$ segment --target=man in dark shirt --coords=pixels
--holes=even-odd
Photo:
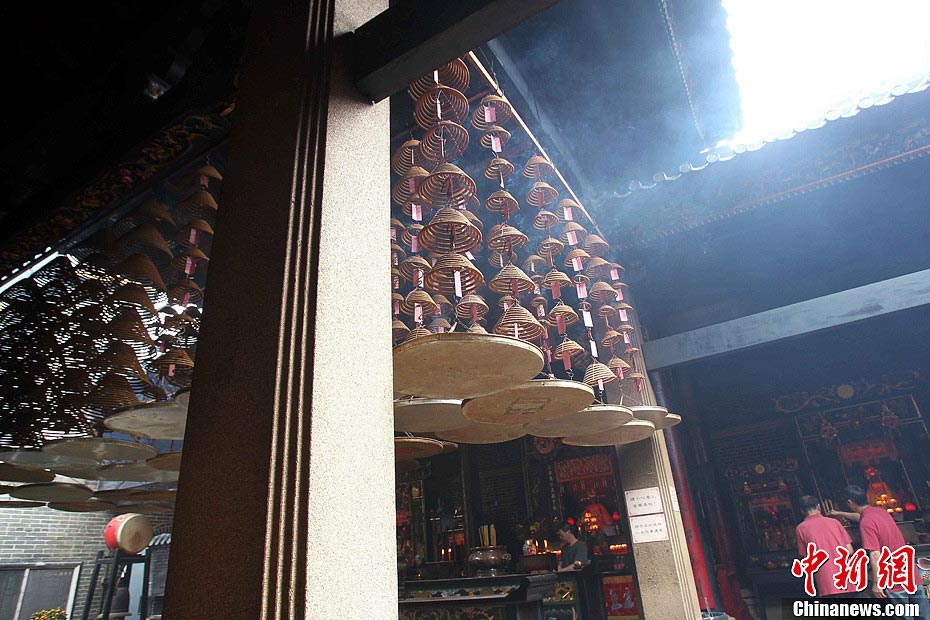
[[[588,564],[588,550],[584,542],[578,540],[575,534],[576,531],[573,525],[566,523],[558,530],[559,539],[564,543],[561,551],[559,572],[579,569]],[[576,566],[579,561],[580,565]]]

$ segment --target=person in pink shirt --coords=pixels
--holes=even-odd
[[[818,498],[808,495],[801,497],[800,505],[806,516],[803,522],[796,527],[796,535],[799,553],[803,558],[807,553],[808,543],[814,543],[817,549],[827,552],[829,556],[827,560],[814,575],[815,584],[818,597],[844,596],[849,597],[855,596],[855,592],[838,588],[834,581],[834,576],[841,568],[833,561],[840,556],[836,547],[844,547],[852,554],[852,539],[838,520],[825,517],[822,513]]]

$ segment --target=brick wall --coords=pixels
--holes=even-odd
[[[72,619],[80,618],[83,608],[97,552],[105,548],[103,532],[106,525],[115,515],[109,512],[71,513],[42,507],[29,509],[0,509],[0,564],[43,562],[81,562],[79,585],[73,608]],[[173,512],[148,516],[157,532],[170,530]],[[95,608],[90,618],[95,618],[99,610]]]

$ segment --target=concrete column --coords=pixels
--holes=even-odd
[[[271,619],[397,618],[389,297],[388,198],[390,189],[388,103],[371,106],[354,93],[345,65],[351,38],[342,36],[387,7],[386,0],[274,0],[255,4],[236,99],[229,155],[218,215],[190,405],[167,585],[165,619],[178,620],[209,617]]]

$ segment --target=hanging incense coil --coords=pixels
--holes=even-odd
[[[532,254],[527,257],[522,266],[524,270],[530,274],[539,274],[542,270],[546,268],[547,264],[546,260],[540,256],[535,254]]]
[[[480,324],[476,322],[468,328],[467,333],[476,334],[486,334],[488,333],[485,328],[480,325]]]
[[[512,295],[503,295],[498,301],[498,306],[503,310],[507,309],[514,305],[518,304],[517,298]]]
[[[577,246],[580,248],[588,233],[581,225],[576,222],[568,222],[563,228],[559,236],[560,240],[567,245]]]
[[[596,387],[599,383],[606,384],[618,379],[614,374],[607,366],[600,362],[594,361],[586,370],[584,375],[583,382],[588,385]]]
[[[549,312],[546,318],[546,324],[552,327],[558,327],[560,318],[563,326],[569,326],[578,322],[579,318],[574,309],[559,300]]]
[[[617,292],[609,284],[599,281],[594,284],[589,292],[589,297],[595,301],[604,303],[617,301]]]
[[[564,361],[564,357],[567,353],[572,360],[582,358],[585,354],[585,349],[579,344],[573,340],[567,339],[557,345],[553,353],[553,356],[560,361]]]
[[[554,173],[554,166],[546,159],[538,155],[533,155],[528,161],[524,167],[523,174],[526,178],[539,179],[548,176]]]
[[[631,305],[624,302],[617,302],[614,307],[619,315],[621,319],[624,323],[628,322],[629,318],[629,313],[635,310]],[[626,313],[626,318],[624,318],[624,313]]]
[[[407,257],[406,251],[402,247],[395,243],[390,243],[391,264],[397,266]]]
[[[648,421],[654,425],[657,431],[674,426],[681,422],[681,416],[677,414],[669,412],[663,407],[652,405],[631,406],[630,408],[636,419]]]
[[[109,371],[129,379],[136,379],[148,383],[148,378],[137,357],[132,347],[124,342],[115,342],[110,344],[106,350],[100,354],[88,364],[88,371],[102,375]]]
[[[427,200],[417,191],[405,201],[401,206],[401,210],[406,216],[418,221],[424,219],[427,213],[431,211],[433,207],[431,203]]]
[[[131,230],[125,235],[119,239],[120,247],[128,254],[139,252],[147,254],[152,257],[159,259],[166,258],[170,260],[173,255],[163,236],[153,224],[143,224]]]
[[[203,190],[199,190],[194,192],[183,201],[175,206],[174,211],[174,215],[177,221],[182,222],[187,222],[193,219],[197,219],[212,220],[215,216],[218,206],[214,198],[209,192]]]
[[[603,346],[611,348],[623,342],[622,334],[611,328],[606,331],[602,337],[601,342]]]
[[[196,303],[203,300],[203,291],[197,283],[190,279],[183,279],[172,285],[168,292],[169,296],[173,301],[177,301],[181,305],[186,305],[191,302]]]
[[[203,251],[197,248],[189,248],[180,253],[171,261],[171,265],[175,270],[190,274],[196,273],[197,269],[205,266],[209,259]]]
[[[482,133],[479,142],[482,146],[495,152],[500,152],[511,138],[511,133],[502,127],[495,125],[490,125]],[[495,151],[495,146],[498,147]]]
[[[464,427],[450,430],[439,431],[435,434],[442,439],[458,443],[483,445],[501,443],[518,439],[526,435],[525,427],[521,424],[511,425],[474,423]]]
[[[224,176],[212,165],[207,164],[198,168],[195,172],[193,176],[200,177],[206,177],[213,180],[222,181]]]
[[[548,231],[559,222],[558,217],[553,213],[544,209],[540,209],[533,219],[533,227],[540,230]]]
[[[610,248],[608,243],[601,237],[593,233],[587,235],[584,240],[582,247],[591,254],[595,256],[602,257],[608,253]]]
[[[617,356],[613,356],[608,362],[607,366],[612,371],[620,378],[622,374],[628,371],[632,367],[624,360]]]
[[[420,140],[411,139],[404,142],[391,157],[391,168],[398,176],[404,176],[411,167],[415,165],[415,161],[416,155],[419,149]]]
[[[445,315],[451,313],[453,306],[446,296],[440,293],[437,293],[432,296],[434,302],[437,306],[437,310],[438,314]]]
[[[405,337],[404,342],[410,342],[418,338],[432,335],[432,332],[421,326],[419,326],[414,329],[409,331],[408,335]]]
[[[135,309],[124,309],[122,312],[108,323],[104,331],[109,335],[118,340],[129,343],[140,343],[151,347],[154,343],[144,323],[138,313]]]
[[[391,217],[389,221],[389,226],[391,233],[391,241],[395,242],[400,239],[400,236],[404,229],[404,224],[397,219],[398,218]]]
[[[466,258],[462,254],[452,253],[442,256],[425,276],[425,287],[428,291],[459,296],[463,296],[476,290],[482,286],[484,282],[483,274]],[[458,274],[458,286],[456,286],[456,274]]]
[[[489,309],[488,305],[479,295],[471,294],[466,294],[457,305],[455,309],[455,317],[462,319],[481,319],[488,313]]]
[[[418,192],[435,207],[455,207],[464,208],[471,198],[475,196],[476,188],[475,182],[470,177],[454,164],[442,163],[435,168],[422,183]]]
[[[570,198],[566,198],[561,200],[554,210],[560,222],[566,222],[574,220],[582,211],[577,202]]]
[[[141,284],[147,284],[153,286],[162,291],[167,290],[164,281],[155,265],[149,257],[144,254],[136,253],[110,268],[110,273],[115,276],[122,277]]]
[[[400,304],[404,301],[404,296],[396,292],[391,293],[392,305],[392,313],[396,316],[400,311]]]
[[[515,169],[512,163],[501,157],[494,157],[488,164],[485,169],[484,176],[489,179],[495,181],[499,181],[509,179],[514,173]]]
[[[401,236],[401,241],[411,247],[411,251],[414,251],[412,247],[415,239],[423,228],[423,225],[419,224],[412,224],[405,228]],[[419,251],[419,247],[418,249],[415,251]]]
[[[193,361],[187,353],[182,349],[170,349],[165,353],[151,362],[152,366],[158,374],[171,384],[181,387],[186,387],[190,385],[190,380],[194,365]]]
[[[201,219],[192,219],[183,226],[179,228],[175,236],[176,241],[187,247],[195,247],[213,236],[214,232],[211,225],[205,220]]]
[[[134,228],[142,224],[157,224],[162,223],[174,228],[175,224],[174,220],[164,204],[150,197],[131,213],[117,222],[111,227],[113,232],[117,235],[122,236]]]
[[[541,181],[534,182],[533,188],[528,193],[526,197],[527,204],[541,209],[550,205],[558,198],[558,191],[550,185]]]
[[[566,268],[570,268],[576,271],[581,271],[590,258],[590,254],[579,248],[577,248],[570,251],[565,258],[564,265]]]
[[[554,268],[545,275],[541,285],[545,290],[551,290],[555,284],[560,288],[564,288],[572,285],[572,280],[564,273]]]
[[[478,229],[483,231],[484,225],[482,221],[473,213],[469,210],[463,210],[459,212],[473,225]]]
[[[496,293],[503,294],[521,294],[531,292],[535,290],[535,285],[531,279],[521,270],[513,264],[507,264],[488,284],[488,288]]]
[[[117,235],[109,228],[105,228],[98,231],[85,240],[78,246],[71,249],[69,253],[77,258],[83,263],[91,254],[102,254],[111,258],[118,258],[120,254],[120,250]]]
[[[613,262],[609,263],[610,271],[609,269],[610,276],[612,280],[619,280],[622,276],[625,270],[625,268],[619,263]]]
[[[528,237],[523,233],[514,227],[506,224],[501,224],[493,227],[489,235],[487,243],[488,249],[501,252],[526,246],[528,242]]]
[[[167,317],[164,324],[165,332],[169,332],[176,335],[194,333],[199,329],[199,322],[194,318],[185,314],[182,313]]]
[[[423,168],[418,166],[411,166],[405,173],[401,179],[394,185],[391,191],[392,200],[399,205],[403,205],[417,192],[419,187],[422,182],[430,173]]]
[[[395,318],[392,322],[392,339],[397,340],[405,337],[409,334],[410,330],[408,326],[399,319]]]
[[[449,331],[452,325],[445,319],[441,317],[438,317],[433,319],[427,328],[431,333],[444,333]]]
[[[423,318],[436,314],[437,307],[428,293],[420,289],[415,289],[408,294],[401,305],[401,312],[409,316],[415,316],[417,305],[421,308]]]
[[[468,98],[461,92],[452,87],[436,84],[423,93],[417,100],[415,104],[414,117],[415,122],[423,129],[428,129],[440,121],[447,120],[460,124],[467,118],[469,110]]]
[[[542,316],[544,316],[547,309],[548,301],[544,296],[538,294],[530,301],[530,306],[537,310],[537,316],[541,316],[540,313],[539,308],[542,308]]]
[[[415,100],[419,99],[421,95],[438,83],[466,92],[470,80],[470,73],[466,64],[460,59],[455,59],[433,72],[423,76],[410,84],[408,88],[409,95]]]
[[[628,288],[628,286],[626,283],[619,281],[615,281],[611,283],[613,288],[617,291],[618,295],[617,297],[619,301],[622,301],[624,297],[623,289]]]
[[[537,253],[545,258],[551,259],[560,254],[564,250],[564,246],[562,242],[552,237],[547,237],[540,245]]]
[[[476,130],[483,131],[493,125],[498,125],[503,126],[513,118],[513,108],[505,98],[492,94],[484,97],[474,111],[472,115],[471,123]]]
[[[607,276],[611,268],[611,263],[598,256],[592,256],[588,262],[585,269],[585,273],[592,278],[599,278]]]
[[[510,193],[505,190],[498,190],[491,194],[485,202],[485,209],[491,212],[502,216],[507,217],[519,211],[519,203]]]
[[[611,319],[615,318],[618,314],[617,309],[612,306],[605,304],[600,307],[597,311],[597,315],[602,318],[607,322],[608,326]]]
[[[540,339],[545,332],[545,329],[528,310],[518,305],[514,305],[504,311],[493,331],[497,334],[511,336],[527,341],[534,341]]]
[[[504,267],[507,265],[512,263],[516,260],[517,256],[516,252],[504,250],[502,251],[492,251],[488,257],[488,264],[499,269]]]
[[[399,271],[406,280],[414,283],[416,279],[416,272],[421,271],[423,276],[432,268],[427,260],[418,255],[413,255],[401,262],[399,266]],[[421,287],[422,282],[417,283]]]
[[[420,231],[418,239],[420,246],[435,254],[462,253],[476,248],[480,245],[482,238],[481,231],[474,226],[459,212],[453,209],[446,207],[439,210],[426,226]]]
[[[103,409],[112,409],[137,405],[139,401],[126,378],[118,374],[110,372],[103,376],[97,384],[84,399],[85,403],[92,407]]]
[[[450,121],[440,121],[428,129],[424,134],[420,144],[419,155],[427,161],[436,163],[453,161],[461,157],[467,149],[469,142],[469,135],[467,129],[460,124]]]

